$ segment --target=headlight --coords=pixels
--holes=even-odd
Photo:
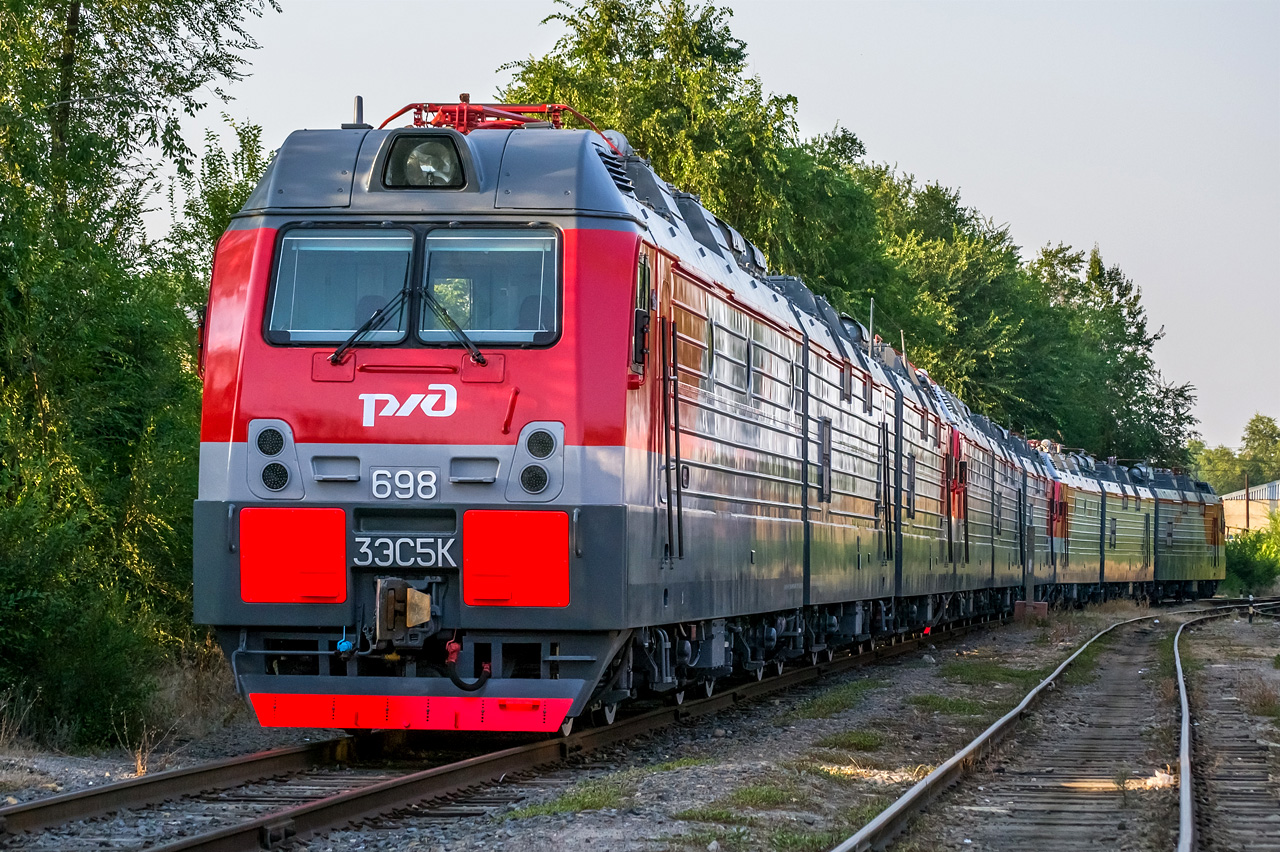
[[[411,149],[405,161],[404,175],[406,184],[413,186],[447,186],[454,185],[458,169],[456,154],[449,143],[433,140],[419,144]]]

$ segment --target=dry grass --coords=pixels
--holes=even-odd
[[[585,779],[576,783],[551,800],[514,809],[495,816],[498,821],[526,819],[532,817],[622,807],[646,778],[663,773],[699,766],[709,762],[708,758],[691,757],[671,760],[651,766],[626,769],[606,775]]]
[[[868,691],[887,687],[890,683],[882,679],[864,678],[839,685],[826,690],[815,696],[804,701],[792,711],[781,718],[781,722],[786,723],[800,719],[811,719],[826,718],[845,711],[857,705]]]
[[[1139,617],[1150,614],[1150,606],[1137,603],[1131,600],[1123,599],[1116,599],[1097,604],[1092,607],[1092,611],[1101,614],[1120,617],[1111,620],[1121,620]]]
[[[153,721],[151,735],[153,747],[157,730],[166,730],[166,737],[184,740],[197,739],[221,729],[245,709],[243,703],[236,694],[230,666],[210,634],[202,644],[186,650],[159,676],[159,687],[153,701],[151,717]]]
[[[1039,683],[1049,673],[1044,669],[1022,669],[1003,666],[993,660],[983,659],[962,659],[945,663],[940,671],[943,677],[967,685],[985,686],[997,682],[1008,683],[1028,689]]]
[[[881,748],[884,742],[883,736],[879,732],[863,729],[853,729],[844,731],[821,738],[814,745],[818,748],[864,752],[875,751]]]
[[[882,786],[898,786],[919,781],[929,775],[935,767],[928,764],[906,764],[899,766],[891,765],[891,761],[859,759],[841,762],[815,763],[805,767],[805,772],[823,779],[845,783],[872,784]]]
[[[24,750],[24,738],[28,734],[27,723],[38,696],[28,694],[24,691],[15,687],[0,692],[0,753],[13,754]]]
[[[8,767],[0,769],[0,794],[38,786],[46,788],[51,791],[56,791],[60,789],[53,781],[51,777],[37,770],[24,767]],[[0,800],[0,806],[6,803]]]
[[[1250,715],[1280,719],[1280,694],[1275,687],[1258,675],[1251,674],[1242,676],[1238,681],[1237,694],[1242,705]]]

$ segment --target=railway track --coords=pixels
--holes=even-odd
[[[385,764],[368,767],[346,765],[372,750],[393,753],[404,741],[395,732],[376,739],[343,738],[307,747],[286,749],[158,774],[102,787],[0,808],[0,849],[34,852],[77,852],[88,849],[229,852],[275,848],[349,824],[427,802],[443,816],[474,815],[481,799],[496,795],[488,788],[505,777],[521,777],[560,762],[572,753],[586,753],[689,718],[711,713],[869,663],[917,650],[921,644],[963,635],[994,620],[984,617],[933,630],[929,636],[899,637],[889,644],[859,646],[858,653],[788,670],[767,679],[734,685],[708,697],[618,718],[613,724],[444,762],[425,769],[389,771]]]
[[[1191,794],[1195,801],[1190,827],[1197,844],[1180,847],[1179,852],[1234,852],[1238,850],[1280,852],[1280,745],[1262,738],[1242,706],[1247,682],[1239,677],[1238,670],[1228,672],[1209,664],[1190,677],[1188,687],[1189,719],[1203,720],[1203,724],[1194,725],[1194,736],[1189,757],[1197,768]],[[1263,619],[1273,622],[1276,616],[1262,613]],[[1233,633],[1243,626],[1232,626]]]
[[[1036,730],[1020,732],[1020,747],[999,756],[999,766],[988,767],[979,778],[950,794],[933,808],[933,824],[963,829],[965,848],[996,850],[1035,849],[1039,852],[1141,848],[1163,833],[1170,834],[1166,849],[1177,843],[1179,852],[1194,851],[1195,802],[1174,788],[1189,792],[1192,761],[1187,755],[1193,725],[1184,711],[1181,761],[1170,743],[1161,743],[1153,708],[1159,705],[1158,644],[1169,633],[1155,624],[1169,615],[1197,615],[1193,612],[1158,614],[1115,624],[1093,637],[1008,713],[831,852],[857,852],[885,848],[922,810],[974,769],[980,758],[992,754],[1046,694],[1056,690],[1061,677],[1089,646],[1109,638],[1117,648],[1098,664],[1096,681],[1086,687],[1062,690],[1052,709],[1038,715]],[[1232,614],[1236,607],[1218,607],[1213,613],[1189,619],[1183,626]],[[1174,663],[1185,709],[1185,688],[1175,644]],[[1183,779],[1174,778],[1174,764],[1179,764]],[[1222,849],[1255,848],[1251,846],[1218,846]]]

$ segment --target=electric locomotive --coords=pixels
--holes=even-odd
[[[362,122],[290,134],[217,247],[201,341],[204,401],[195,525],[195,621],[214,626],[242,692],[264,726],[556,732],[588,712],[610,723],[620,702],[643,695],[710,694],[720,677],[751,676],[957,620],[1005,615],[1028,589],[1040,599],[1207,593],[1222,575],[1219,503],[1207,486],[1169,473],[1109,464],[1014,435],[983,418],[797,279],[769,274],[763,253],[691,195],[666,184],[617,132],[602,133],[566,105],[482,105],[413,103],[376,129]],[[572,114],[590,129],[563,127]],[[409,126],[386,126],[408,112]]]

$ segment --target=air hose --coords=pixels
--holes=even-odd
[[[447,657],[445,667],[445,672],[453,684],[460,689],[469,692],[476,691],[483,687],[491,676],[491,663],[482,663],[482,671],[480,675],[475,681],[468,683],[458,675],[456,664],[458,654],[461,649],[461,644],[455,641],[451,641],[446,644]]]

